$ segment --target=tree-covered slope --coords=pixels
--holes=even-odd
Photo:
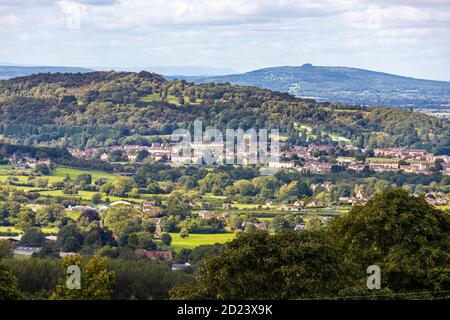
[[[184,81],[168,81],[159,75],[145,72],[138,73],[95,72],[83,74],[42,74],[0,81],[0,134],[13,137],[26,144],[52,142],[78,146],[101,146],[130,141],[130,137],[140,142],[150,135],[170,134],[177,127],[189,128],[195,119],[201,120],[207,125],[219,128],[278,128],[293,141],[298,138],[299,125],[308,125],[318,132],[337,135],[350,139],[355,145],[363,147],[390,146],[406,146],[423,147],[432,151],[449,152],[449,122],[411,111],[377,107],[365,107],[335,103],[319,103],[310,99],[300,99],[288,94],[254,87],[207,83],[195,84]]]

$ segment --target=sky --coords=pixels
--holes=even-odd
[[[143,68],[147,66],[210,66],[231,68],[239,72],[274,66],[312,64],[317,65],[354,67],[386,72],[425,79],[450,80],[450,0],[257,0],[62,0],[0,0],[0,63],[55,66],[104,67],[118,68],[123,67]]]

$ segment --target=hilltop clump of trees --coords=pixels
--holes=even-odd
[[[220,129],[279,128],[282,133],[288,135],[290,143],[301,143],[297,124],[312,125],[315,131],[322,132],[325,140],[330,133],[349,139],[357,147],[404,146],[422,148],[438,153],[449,153],[450,135],[450,126],[447,120],[405,110],[380,107],[366,107],[334,103],[319,103],[313,100],[296,98],[288,94],[246,86],[238,86],[227,83],[192,84],[182,80],[167,81],[162,76],[147,72],[135,73],[110,71],[81,74],[41,74],[0,81],[0,134],[13,137],[26,144],[58,142],[64,145],[81,147],[106,146],[123,143],[131,139],[135,142],[146,143],[146,136],[170,134],[176,128],[192,129],[193,120],[202,120],[205,126],[212,126]]]

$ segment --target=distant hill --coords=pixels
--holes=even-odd
[[[381,105],[397,107],[443,108],[450,109],[450,82],[425,80],[360,69],[343,67],[336,67],[314,66],[310,64],[305,64],[301,66],[291,66],[267,68],[239,74],[209,77],[178,77],[178,79],[184,79],[198,83],[214,82],[218,83],[225,82],[242,85],[249,85],[293,94],[298,97],[312,98],[319,101],[329,101],[367,105]]]
[[[84,73],[91,72],[94,70],[84,68],[74,67],[63,67],[41,66],[20,66],[0,65],[0,79],[8,79],[16,77],[25,76],[41,73]]]

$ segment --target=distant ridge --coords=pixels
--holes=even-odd
[[[155,66],[145,67],[144,70],[160,74],[167,76],[175,76],[179,74],[187,76],[215,76],[219,75],[235,73],[236,71],[230,68],[220,67],[212,67],[190,66],[166,66],[168,67],[160,66],[161,67]]]
[[[265,68],[245,73],[210,77],[189,77],[177,76],[178,79],[184,79],[198,83],[213,82],[217,83],[226,82],[233,84],[254,86],[284,92],[288,92],[296,96],[313,98],[319,101],[330,101],[368,105],[382,105],[407,108],[411,107],[418,108],[435,108],[450,109],[450,82],[416,79],[386,73],[346,67],[316,66],[305,64],[301,66],[289,66]]]
[[[144,71],[151,72],[171,77],[177,77],[177,75],[181,75],[181,77],[188,77],[192,76],[199,77],[204,77],[217,76],[236,73],[236,71],[230,68],[222,67],[200,66],[156,66],[134,67],[112,66],[103,66],[99,67],[94,67],[95,70],[100,71],[109,71],[111,70],[129,72],[139,72]]]
[[[43,73],[85,73],[94,71],[95,70],[85,68],[75,67],[66,67],[44,66],[22,66],[4,65],[0,65],[0,79],[8,79],[21,76],[26,76],[34,74]]]

